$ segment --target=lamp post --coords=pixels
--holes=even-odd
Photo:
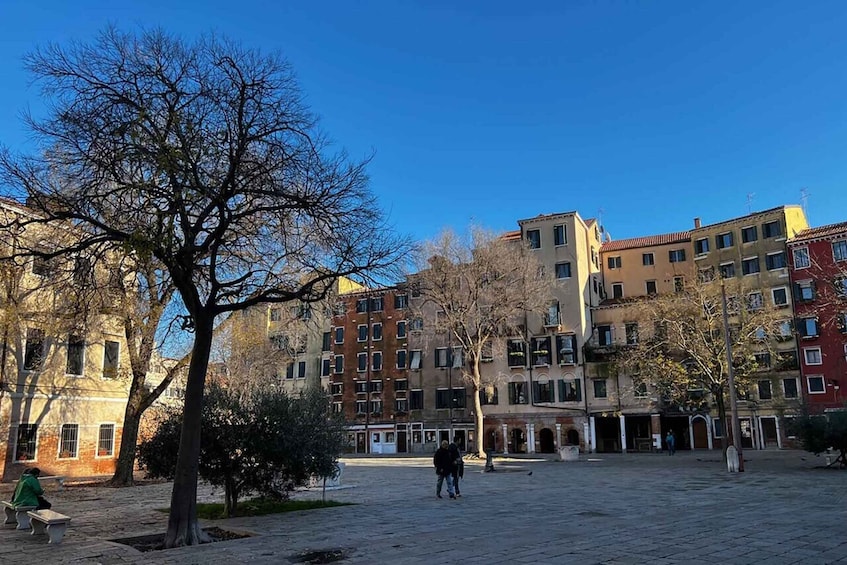
[[[737,452],[739,461],[738,472],[744,472],[742,449],[740,438],[740,422],[738,416],[737,397],[735,389],[732,349],[727,307],[727,301],[724,281],[721,277],[722,314],[723,320],[725,344],[728,367],[728,384],[730,399],[732,442]]]

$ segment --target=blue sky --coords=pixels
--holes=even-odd
[[[255,48],[281,51],[294,66],[309,101],[332,137],[355,157],[375,153],[370,170],[373,187],[397,228],[418,238],[431,238],[446,225],[462,230],[471,221],[499,230],[515,229],[517,219],[577,209],[583,217],[601,217],[615,239],[688,229],[697,215],[707,224],[747,213],[750,193],[754,210],[800,202],[800,188],[807,188],[809,222],[816,225],[847,220],[843,197],[847,183],[847,3],[836,1],[681,2],[677,1],[560,1],[556,2],[370,1],[75,0],[4,0],[0,5],[0,142],[16,150],[27,150],[29,142],[18,116],[27,105],[38,111],[38,94],[22,70],[21,56],[39,43],[90,39],[109,22],[125,30],[154,25],[190,38],[213,29]]]

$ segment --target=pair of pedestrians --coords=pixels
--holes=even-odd
[[[454,438],[453,443],[449,443],[445,440],[441,441],[441,445],[434,455],[433,461],[438,477],[436,489],[436,495],[438,499],[443,498],[441,494],[443,484],[446,479],[447,487],[447,491],[450,499],[455,499],[461,496],[459,486],[459,480],[463,475],[463,464],[461,452],[458,446],[458,438]]]

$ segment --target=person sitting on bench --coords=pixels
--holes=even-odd
[[[37,510],[50,509],[51,505],[43,496],[43,490],[38,479],[41,470],[36,467],[24,472],[19,480],[13,497],[11,502],[15,507],[22,506],[34,506]]]

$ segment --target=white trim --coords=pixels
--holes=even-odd
[[[79,423],[75,422],[64,422],[59,425],[59,430],[57,446],[57,454],[56,459],[59,461],[79,460],[80,452],[80,437],[81,427]],[[75,426],[76,426],[75,451],[75,457],[61,457],[62,449],[64,440],[62,434],[63,428],[66,426]]]
[[[771,297],[771,301],[775,307],[786,307],[790,306],[790,294],[789,290],[787,286],[779,286],[777,287],[771,287],[770,290]],[[775,300],[774,291],[781,289],[785,291],[786,301],[785,303],[777,304]]]
[[[793,269],[795,270],[808,269],[811,265],[811,261],[809,249],[806,245],[803,247],[793,247],[792,250]],[[805,251],[806,260],[806,264],[803,266],[798,266],[797,261],[797,255],[798,251]]]
[[[823,360],[822,356],[821,347],[804,347],[803,350],[804,358],[804,362],[806,365],[810,365],[814,366],[823,365]],[[818,354],[819,362],[810,362],[809,360],[808,353],[816,350]]]
[[[97,424],[97,441],[95,445],[95,459],[114,459],[115,457],[116,446],[117,424],[116,422],[101,422]],[[100,445],[100,431],[103,425],[112,425],[112,454],[103,456],[99,455]]]
[[[807,392],[810,394],[826,394],[826,385],[825,380],[823,375],[809,375],[805,378],[807,378]],[[812,391],[810,385],[811,379],[820,379],[823,390],[817,391]]]

